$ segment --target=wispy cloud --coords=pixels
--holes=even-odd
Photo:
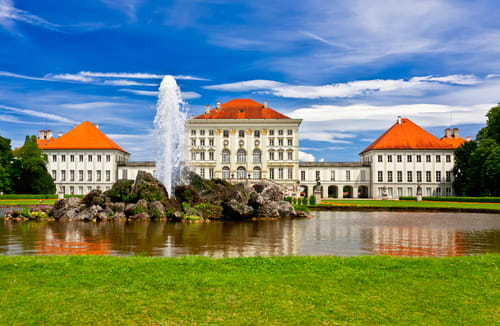
[[[15,21],[37,26],[38,26],[43,28],[60,32],[60,25],[55,24],[48,21],[27,11],[21,10],[14,7],[12,0],[0,0],[0,26],[1,26],[9,30],[13,29]]]
[[[313,162],[315,161],[315,157],[312,154],[301,151],[299,151],[299,161],[304,162]]]
[[[138,95],[150,96],[157,97],[159,93],[158,91],[148,91],[132,89],[120,89],[120,91],[132,93]]]
[[[339,83],[315,86],[299,85],[292,85],[269,80],[255,80],[238,82],[215,85],[204,86],[205,89],[234,92],[249,91],[263,91],[279,97],[292,98],[306,98],[310,99],[329,98],[346,98],[380,92],[390,92],[407,89],[435,89],[439,84],[450,85],[458,85],[463,86],[476,84],[480,82],[478,78],[472,75],[450,75],[440,77],[430,76],[414,77],[408,80],[400,79],[383,79],[354,81],[345,83]]]
[[[142,79],[161,79],[166,75],[164,74],[140,73],[116,72],[99,72],[81,71],[75,75],[88,77],[107,78],[121,78]],[[209,81],[210,79],[195,76],[187,75],[174,75],[173,78],[180,80],[188,80],[205,81]]]
[[[42,77],[35,77],[18,74],[8,72],[4,71],[0,71],[0,76],[16,78],[32,80],[49,81],[54,81],[53,79]]]
[[[107,102],[86,102],[82,103],[70,103],[60,104],[59,106],[63,108],[74,110],[86,110],[101,109],[112,108],[117,106],[121,106],[125,105],[123,103]]]
[[[10,106],[0,105],[0,108],[23,115],[41,118],[44,118],[50,120],[68,124],[74,124],[77,122],[73,120],[59,115],[37,111],[27,109],[23,109],[11,107]]]

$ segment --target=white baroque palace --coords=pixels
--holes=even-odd
[[[302,119],[292,119],[268,107],[266,100],[263,104],[247,99],[235,99],[223,104],[217,101],[217,106],[211,109],[208,105],[204,114],[188,119],[185,126],[186,148],[185,165],[204,178],[221,178],[230,180],[251,182],[267,178],[285,187],[285,194],[295,196],[310,196],[319,181],[323,198],[398,198],[402,196],[415,196],[420,185],[424,196],[452,196],[454,150],[466,140],[460,137],[457,129],[445,129],[445,135],[440,139],[424,130],[408,119],[399,117],[391,127],[360,154],[360,162],[299,162],[299,129]],[[129,154],[110,139],[90,122],[84,122],[65,134],[54,139],[50,130],[41,130],[38,143],[48,157],[48,171],[52,174],[58,190],[66,194],[85,194],[96,188],[107,190],[119,179],[134,179],[140,170],[155,174],[155,162],[129,162]]]

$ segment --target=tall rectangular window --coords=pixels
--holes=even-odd
[[[446,171],[446,182],[451,182],[451,171]]]
[[[391,171],[387,171],[387,182],[393,182],[393,172]]]
[[[407,155],[407,162],[410,163],[412,162],[412,155]]]
[[[245,136],[245,131],[243,130],[239,130],[238,132],[239,138],[244,138]]]
[[[287,157],[288,155],[287,159],[291,161],[292,159],[293,161],[293,153],[294,152],[291,151],[287,152]]]
[[[288,140],[287,138],[287,144],[288,146],[292,146],[293,145],[293,141],[290,137]]]
[[[205,139],[200,139],[200,146],[205,146]]]
[[[84,160],[84,155],[79,155],[79,162],[83,162]]]
[[[214,178],[214,168],[209,168],[209,178],[212,179]]]
[[[57,155],[52,155],[52,161],[55,162],[57,161]]]
[[[88,155],[88,162],[92,162],[92,155]]]
[[[274,146],[274,139],[269,139],[269,146]]]
[[[436,182],[441,182],[441,171],[436,171]]]
[[[331,170],[331,174],[330,172],[331,176],[330,180],[331,178],[331,181],[335,181],[335,170]]]
[[[270,136],[274,136],[274,130],[269,130],[269,134]]]
[[[413,188],[409,187],[407,189],[407,195],[409,196],[413,196]]]
[[[223,137],[225,138],[229,138],[229,131],[228,130],[224,130],[223,133]]]
[[[70,181],[74,181],[75,179],[75,172],[74,170],[70,170]]]
[[[315,171],[316,180],[320,180],[321,179],[320,176],[320,171],[316,170],[318,171]]]
[[[84,179],[84,172],[83,170],[79,170],[79,181],[83,181]]]
[[[88,170],[87,173],[87,177],[88,175],[87,181],[92,181],[92,170]]]
[[[378,178],[378,182],[383,182],[383,171],[379,171],[377,172]]]
[[[205,178],[205,169],[204,168],[200,168],[200,177]]]
[[[101,162],[102,158],[102,156],[101,155],[97,155],[97,162]]]
[[[446,162],[449,163],[451,162],[451,155],[446,155]]]
[[[111,155],[106,155],[106,162],[110,162],[111,160]]]
[[[106,176],[105,174],[106,181],[110,181],[110,172],[111,172],[110,170],[106,170],[105,172]]]
[[[122,170],[122,179],[126,180],[128,177],[127,169],[123,169],[125,170]]]
[[[288,178],[289,180],[293,179],[293,169],[289,168],[288,169]]]
[[[397,182],[399,182],[399,183],[403,182],[403,178],[402,174],[403,175],[402,171],[397,171]]]
[[[254,137],[256,138],[260,138],[260,130],[254,130]]]
[[[200,160],[203,161],[205,160],[205,152],[200,152]]]
[[[269,160],[272,161],[275,159],[274,152],[270,151],[272,152],[269,152]]]
[[[388,155],[387,158],[387,162],[393,163],[392,162],[392,155]],[[381,162],[380,159],[379,162]]]
[[[416,172],[417,174],[417,182],[422,182],[422,171],[418,171]]]
[[[361,182],[362,181],[366,181],[366,172],[365,170],[361,170],[360,173]]]
[[[283,169],[284,170],[283,168],[279,168],[278,173],[279,171],[279,179],[283,179],[284,177],[284,173]]]
[[[413,182],[412,179],[412,171],[407,171],[407,182]]]
[[[96,181],[99,182],[101,181],[101,172],[102,171],[98,170],[96,172]]]
[[[284,156],[283,152],[278,152],[278,156],[280,161],[284,160]]]
[[[67,171],[63,170],[61,172],[61,181],[66,181],[66,172]]]
[[[209,140],[209,146],[214,146],[214,140],[215,139],[211,138]]]
[[[351,173],[350,172],[352,171],[348,170],[346,172],[346,181],[350,181],[351,179]]]
[[[204,136],[205,134],[205,130],[200,130],[199,133],[200,131],[200,136]]]
[[[378,155],[378,162],[383,162],[383,158],[382,155]]]
[[[209,136],[214,136],[215,134],[214,130],[209,130]]]
[[[210,152],[209,153],[209,160],[212,161],[214,160],[214,152],[212,151]]]
[[[400,162],[398,163],[402,162],[402,155],[397,155],[397,162]]]
[[[66,155],[61,155],[61,161],[64,162],[65,162]]]
[[[72,153],[72,155],[70,155],[70,162],[74,162],[75,161],[75,157]]]
[[[293,134],[293,130],[289,129],[288,131],[287,129],[287,135],[291,136]]]
[[[432,182],[432,172],[430,171],[426,171],[426,182]]]
[[[421,155],[417,155],[416,158],[417,163],[420,163],[421,161]]]
[[[305,181],[305,171],[301,171],[301,181]]]
[[[439,163],[441,162],[441,156],[440,155],[436,155],[436,162]]]
[[[269,177],[270,179],[274,179],[274,168],[270,168],[269,171]]]
[[[278,146],[283,146],[283,140],[284,139],[280,138],[278,140]]]
[[[426,162],[429,163],[431,162],[431,155],[426,155]]]
[[[52,176],[54,180],[55,181],[56,181],[57,171],[56,170],[52,170]]]

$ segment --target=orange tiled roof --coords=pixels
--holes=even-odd
[[[206,113],[199,115],[193,119],[290,119],[290,118],[270,108],[265,108],[264,105],[253,100],[249,99],[234,99],[223,104],[222,104],[220,109],[214,108],[210,110],[208,114]]]
[[[73,149],[80,149],[117,150],[124,152],[124,150],[109,138],[94,125],[90,122],[86,121],[77,126],[65,134],[53,140],[43,144],[39,144],[40,148],[48,150]]]
[[[388,130],[364,150],[361,153],[371,150],[391,150],[404,149],[423,150],[454,149],[453,146],[442,141],[406,118],[401,118],[401,124],[396,123]]]
[[[459,147],[464,143],[467,141],[461,137],[457,138],[454,137],[448,138],[445,136],[443,136],[440,140],[450,145],[455,149]]]
[[[50,142],[56,139],[52,138],[54,137],[50,137],[50,139],[43,139],[37,138],[37,143],[38,147],[43,149],[44,147],[45,146]]]

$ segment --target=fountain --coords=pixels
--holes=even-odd
[[[158,179],[163,183],[171,195],[176,184],[180,177],[182,169],[182,163],[184,159],[185,137],[184,131],[187,113],[185,103],[182,101],[180,89],[172,76],[167,75],[163,79],[160,85],[157,106],[157,112],[154,121],[154,133],[157,146],[156,163],[156,174]]]

